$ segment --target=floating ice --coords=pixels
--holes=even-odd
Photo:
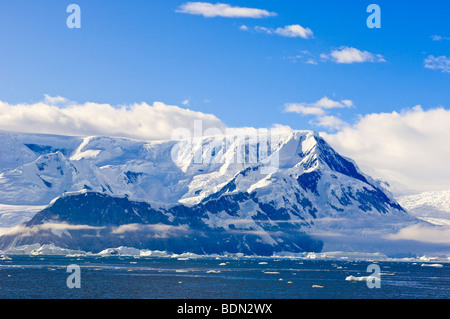
[[[426,264],[424,263],[420,265],[423,267],[430,267],[441,268],[444,266],[441,264],[436,264],[438,263],[434,264]]]
[[[368,276],[363,276],[359,277],[350,275],[345,278],[346,281],[366,281],[370,278],[372,277]]]
[[[209,270],[205,273],[219,273],[222,271],[218,270]]]
[[[312,288],[324,288],[324,286],[318,285],[312,285]]]
[[[4,250],[3,253],[13,255],[65,255],[63,256],[77,254],[83,255],[86,253],[82,251],[71,250],[58,247],[52,244],[41,245],[39,244],[34,244],[30,245],[25,245],[12,248]]]
[[[279,274],[279,272],[273,271],[263,271],[263,273],[268,274]]]

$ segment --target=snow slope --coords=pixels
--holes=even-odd
[[[440,191],[426,192],[418,194],[398,197],[397,199],[400,204],[412,215],[433,224],[450,226],[450,190],[445,191]]]
[[[0,204],[0,228],[7,227],[12,227],[22,223],[28,221],[38,212],[44,209],[47,206],[38,206],[16,205],[10,205]]]

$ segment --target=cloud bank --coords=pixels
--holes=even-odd
[[[151,105],[144,102],[125,106],[116,107],[109,104],[103,104],[88,102],[81,104],[74,102],[62,97],[53,97],[45,95],[44,101],[30,104],[20,104],[12,105],[0,100],[0,130],[30,133],[37,133],[80,136],[101,135],[149,140],[170,139],[173,131],[178,128],[185,128],[192,131],[194,120],[202,120],[202,129],[215,128],[224,129],[225,125],[214,115],[197,112],[188,109],[156,102]]]
[[[450,241],[450,227],[446,226],[429,226],[418,224],[420,225],[414,225],[400,229],[398,233],[385,236],[389,239],[400,240],[413,240],[421,242],[439,244],[448,244]]]
[[[161,224],[139,224],[135,223],[133,224],[125,224],[115,227],[111,230],[111,234],[116,235],[120,235],[130,233],[144,232],[148,237],[157,238],[167,238],[189,234],[190,230],[184,226],[176,226]]]
[[[389,182],[391,186],[391,191],[398,195],[429,191],[440,191],[450,189],[450,144],[448,140],[450,133],[450,110],[441,107],[427,110],[423,110],[420,105],[400,112],[368,114],[360,117],[355,124],[348,123],[339,117],[330,113],[334,109],[338,109],[354,107],[352,100],[332,100],[325,96],[316,102],[310,103],[289,103],[285,104],[284,112],[295,113],[313,118],[308,123],[329,130],[320,134],[341,154],[351,158],[356,161],[363,171],[376,178]]]
[[[450,110],[440,107],[424,111],[420,105],[400,112],[369,114],[361,117],[355,125],[347,125],[335,134],[321,133],[324,138],[340,153],[355,160],[361,168],[369,174],[392,183],[393,191],[399,193],[410,191],[418,192],[450,189],[450,168],[449,164],[450,152],[450,144],[448,140],[450,133]]]

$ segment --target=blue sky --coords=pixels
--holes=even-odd
[[[60,1],[2,1],[0,5],[0,100],[10,103],[30,103],[42,100],[44,94],[63,97],[81,103],[88,101],[118,105],[157,101],[215,115],[229,126],[267,127],[275,123],[288,125],[296,129],[319,129],[333,131],[332,127],[318,126],[316,116],[285,111],[287,103],[313,107],[324,97],[334,101],[350,100],[353,106],[326,109],[326,114],[353,124],[360,115],[406,109],[419,104],[424,108],[450,107],[450,76],[447,59],[446,69],[424,67],[427,57],[450,59],[450,25],[448,17],[450,6],[448,1],[295,1],[221,1],[229,6],[265,10],[270,14],[264,17],[206,17],[181,10],[186,1]],[[346,48],[372,55],[373,60],[357,63],[337,63],[330,54]],[[381,29],[371,29],[366,26],[367,5],[377,3],[381,10]],[[73,2],[81,7],[81,29],[68,29],[66,7]],[[276,31],[293,25],[311,30],[313,35],[305,38],[285,36]]]

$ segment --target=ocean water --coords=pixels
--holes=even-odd
[[[91,256],[76,257],[56,256],[12,256],[0,260],[0,298],[30,298],[34,299],[45,298],[56,299],[60,298],[107,299],[113,298],[142,299],[268,299],[336,299],[345,298],[370,299],[374,298],[405,299],[450,299],[450,264],[446,263],[435,265],[431,263],[379,261],[375,262],[381,270],[379,288],[369,288],[366,280],[362,277],[372,275],[366,268],[373,262],[359,261],[257,258],[221,258],[205,257],[199,258],[137,257],[111,256],[107,257]],[[80,288],[68,288],[67,278],[75,274],[67,271],[67,267],[73,264],[80,266],[79,279]],[[350,275],[359,280],[346,280]]]

